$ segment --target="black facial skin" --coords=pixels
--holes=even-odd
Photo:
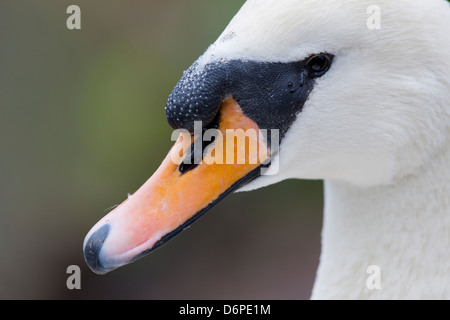
[[[316,79],[326,73],[331,65],[334,56],[326,53],[311,56],[302,61],[287,63],[271,63],[236,60],[216,62],[206,65],[201,71],[197,71],[198,67],[197,62],[188,70],[184,74],[170,95],[166,107],[166,116],[169,123],[174,129],[182,128],[193,132],[194,126],[194,121],[202,121],[203,128],[207,128],[216,117],[223,102],[227,97],[232,96],[239,104],[245,115],[257,123],[260,129],[279,129],[280,140],[295,120],[297,115],[302,109],[310,93],[313,89]]]

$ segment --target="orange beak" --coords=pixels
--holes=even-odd
[[[229,97],[220,108],[220,118],[218,130],[222,139],[216,139],[203,156],[202,162],[186,172],[180,169],[180,165],[174,162],[181,150],[186,151],[190,145],[190,134],[180,134],[176,143],[153,176],[131,196],[97,223],[86,236],[84,243],[85,261],[94,272],[104,274],[116,268],[134,261],[158,247],[190,225],[226,195],[259,175],[262,163],[269,157],[267,144],[259,134],[258,124],[244,115],[238,103]],[[247,134],[253,131],[257,134]],[[245,140],[245,144],[238,143]]]

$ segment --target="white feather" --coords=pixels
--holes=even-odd
[[[243,190],[254,189],[289,178],[325,179],[325,223],[323,231],[323,250],[313,298],[450,298],[450,168],[450,5],[444,0],[379,0],[375,1],[343,0],[249,0],[218,39],[199,60],[199,68],[212,61],[237,59],[286,62],[302,60],[314,53],[327,52],[335,54],[335,60],[329,72],[319,80],[299,116],[280,145],[280,171],[278,175],[259,178]],[[369,290],[366,286],[368,265],[379,265],[382,273],[382,290]],[[377,5],[381,11],[381,30],[371,30],[367,26],[367,7]]]

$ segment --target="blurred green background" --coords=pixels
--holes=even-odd
[[[243,3],[243,0],[222,0],[122,1],[4,0],[0,2],[0,201],[0,299],[309,299],[319,259],[323,201],[321,182],[289,181],[249,193],[233,194],[220,203],[189,229],[160,249],[135,263],[103,276],[94,275],[84,263],[82,245],[85,234],[112,206],[121,202],[151,176],[171,146],[171,128],[166,124],[164,109],[167,97],[182,74],[220,34]],[[75,3],[81,7],[81,30],[68,30],[66,7]],[[81,266],[81,290],[68,290],[66,268],[73,264]]]

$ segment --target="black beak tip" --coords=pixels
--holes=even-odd
[[[100,255],[103,245],[105,241],[108,236],[110,229],[110,224],[105,224],[91,235],[87,241],[84,248],[84,257],[87,264],[92,271],[98,274],[105,274],[113,269],[107,268],[103,265],[101,260]]]

